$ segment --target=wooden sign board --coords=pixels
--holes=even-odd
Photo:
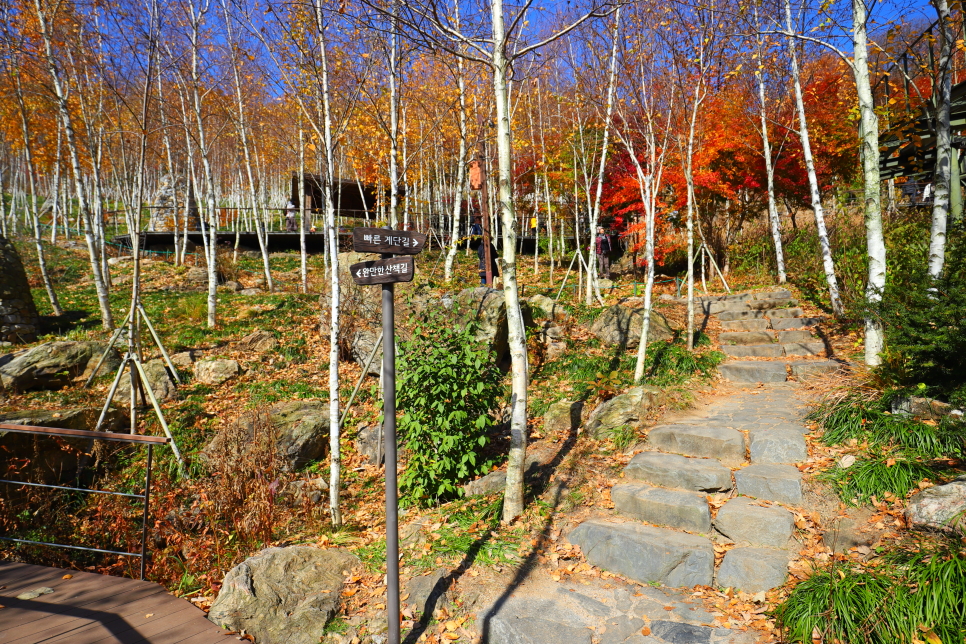
[[[470,163],[469,170],[469,179],[471,190],[481,190],[483,186],[483,181],[482,166],[479,160],[474,160]]]
[[[399,231],[382,228],[353,228],[353,251],[360,252],[405,255],[415,255],[422,251],[426,245],[427,235],[422,233],[407,231]]]
[[[413,281],[415,264],[412,257],[408,256],[362,262],[351,265],[349,270],[355,282],[360,285],[372,285],[405,282]]]

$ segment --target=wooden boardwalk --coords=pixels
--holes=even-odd
[[[237,642],[236,638],[208,621],[204,613],[188,601],[171,596],[159,584],[123,578],[26,564],[0,562],[0,640],[0,644],[210,644],[217,642]],[[42,594],[32,599],[16,599],[20,595],[44,587],[52,589],[52,593]]]

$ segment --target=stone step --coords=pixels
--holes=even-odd
[[[833,360],[804,360],[790,363],[792,375],[801,380],[818,375],[834,372],[844,368],[843,364]]]
[[[792,293],[786,289],[779,289],[775,291],[757,293],[753,294],[752,299],[758,300],[767,299],[775,299],[792,298]]]
[[[782,344],[810,342],[816,340],[809,330],[792,330],[790,331],[779,331],[777,334],[778,342]]]
[[[795,318],[803,315],[803,309],[795,308],[756,310],[732,311],[725,311],[718,314],[718,319],[722,321],[729,321],[766,318],[772,319],[781,318]],[[789,327],[793,329],[799,327]]]
[[[702,312],[714,315],[724,312],[747,311],[753,310],[751,306],[749,306],[749,302],[739,301],[713,301],[709,302],[702,302],[698,308]]]
[[[780,299],[757,299],[746,302],[746,306],[751,310],[775,310],[790,307],[796,307],[798,303],[797,300],[790,298],[782,298]]]
[[[695,301],[700,304],[711,302],[720,302],[724,301],[735,302],[740,302],[753,299],[753,295],[748,293],[739,293],[735,294],[696,296]],[[686,302],[688,298],[680,298]]]
[[[641,483],[626,483],[615,486],[611,491],[611,498],[617,510],[623,514],[652,524],[701,533],[708,533],[711,529],[711,513],[706,499],[701,493],[656,487]]]
[[[814,326],[820,324],[823,320],[822,318],[812,317],[790,316],[779,316],[787,319],[771,319],[771,327],[776,330],[800,329]]]
[[[680,424],[660,426],[651,429],[648,433],[647,442],[652,446],[663,451],[696,457],[716,458],[726,465],[737,466],[745,462],[745,436],[740,432],[731,428],[697,425]]]
[[[752,464],[792,464],[805,461],[808,457],[807,446],[802,432],[793,428],[780,428],[764,427],[749,430],[749,450]]]
[[[628,522],[617,522],[600,519],[591,519],[582,523],[569,534],[568,541],[580,547],[588,562],[603,569],[617,573],[643,584],[660,583],[670,587],[711,586],[714,574],[714,550],[710,540],[700,536]]]
[[[749,593],[763,592],[781,586],[787,579],[789,556],[788,551],[756,547],[732,549],[725,554],[717,574],[716,586],[720,588],[730,588]]]
[[[709,493],[730,491],[733,487],[731,470],[712,458],[689,458],[681,455],[658,452],[643,452],[634,456],[624,470],[625,479],[639,480],[655,485]]]
[[[784,363],[772,362],[744,361],[746,362],[729,362],[719,366],[719,371],[724,378],[730,381],[738,383],[777,382],[784,382],[788,376]]]
[[[761,502],[745,497],[737,497],[727,501],[718,511],[714,521],[714,527],[722,534],[740,546],[758,546],[776,548],[787,548],[795,530],[794,515],[778,505],[762,506]]]
[[[803,501],[803,496],[801,483],[802,477],[801,472],[795,467],[791,465],[775,464],[755,464],[736,470],[734,474],[739,494],[778,502],[794,506],[800,506]]]
[[[781,345],[786,356],[798,356],[821,355],[825,354],[826,348],[825,343],[820,341],[788,343]]]
[[[742,320],[720,321],[722,327],[725,331],[740,332],[746,332],[765,331],[771,327],[769,319],[750,319]]]
[[[762,331],[736,332],[723,332],[719,334],[719,344],[723,346],[726,345],[753,345],[771,343],[775,341],[776,335],[774,331],[760,330]],[[798,340],[788,340],[792,342]]]
[[[776,344],[756,344],[754,345],[743,345],[733,346],[725,345],[721,347],[722,352],[731,357],[741,358],[742,357],[759,357],[772,358],[783,356],[782,345]]]

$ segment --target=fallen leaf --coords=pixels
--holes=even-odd
[[[154,613],[149,613],[145,615],[145,618],[150,618],[154,616]]]
[[[849,454],[842,457],[840,461],[839,465],[841,469],[846,469],[855,463],[856,459],[853,455]]]
[[[66,574],[61,578],[67,580],[73,578],[73,575],[69,574]]]

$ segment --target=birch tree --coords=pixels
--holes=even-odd
[[[953,41],[953,23],[947,0],[932,0],[931,2],[937,13],[939,25],[940,58],[936,85],[934,89],[936,110],[936,156],[933,183],[934,191],[928,262],[928,273],[934,280],[941,276],[944,264],[947,221],[949,216],[953,155],[959,154],[952,148],[952,141],[950,121],[951,117],[951,68]]]

